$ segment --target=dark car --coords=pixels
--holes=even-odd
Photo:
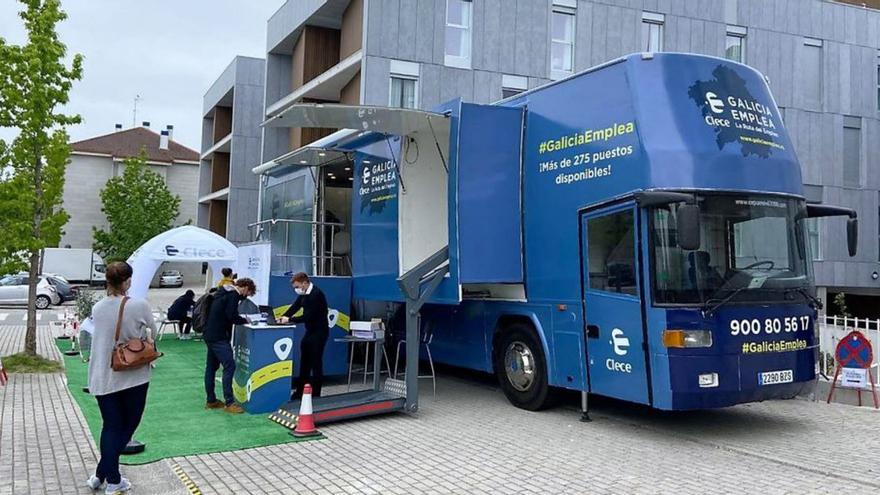
[[[67,281],[59,277],[52,275],[47,275],[46,278],[49,283],[54,286],[61,299],[61,303],[76,299],[78,290],[70,285]]]

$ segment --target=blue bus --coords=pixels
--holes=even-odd
[[[401,307],[407,300],[403,279],[433,259],[432,271],[441,274],[427,291],[415,292],[426,303],[418,309],[418,327],[436,362],[495,374],[510,403],[534,411],[551,405],[561,388],[605,396],[665,410],[703,409],[794,396],[813,384],[817,375],[816,300],[806,222],[816,216],[846,216],[848,251],[854,256],[858,230],[854,210],[805,202],[798,160],[764,76],[750,67],[726,60],[690,54],[640,52],[487,106],[454,100],[431,111],[316,104],[295,105],[264,125],[345,128],[272,164],[275,173],[305,174],[305,165],[351,171],[348,217],[341,222],[349,232],[347,259],[355,317],[384,316],[388,301]]]

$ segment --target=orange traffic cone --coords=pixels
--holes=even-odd
[[[305,384],[301,401],[301,405],[297,424],[291,435],[297,437],[306,437],[320,435],[320,432],[316,429],[314,421],[312,405],[312,390],[310,384]]]

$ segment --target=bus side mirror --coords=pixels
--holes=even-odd
[[[700,209],[698,205],[692,204],[683,204],[677,210],[677,220],[676,225],[679,245],[682,249],[691,251],[700,249]]]
[[[847,221],[847,240],[849,255],[851,257],[855,256],[857,252],[858,234],[858,222],[857,218],[849,218]]]

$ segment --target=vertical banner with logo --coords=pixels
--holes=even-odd
[[[257,292],[255,296],[251,298],[253,302],[259,305],[268,305],[269,297],[270,272],[271,264],[271,242],[262,243],[244,244],[238,247],[238,258],[236,266],[236,272],[239,278],[251,278],[257,286]]]

